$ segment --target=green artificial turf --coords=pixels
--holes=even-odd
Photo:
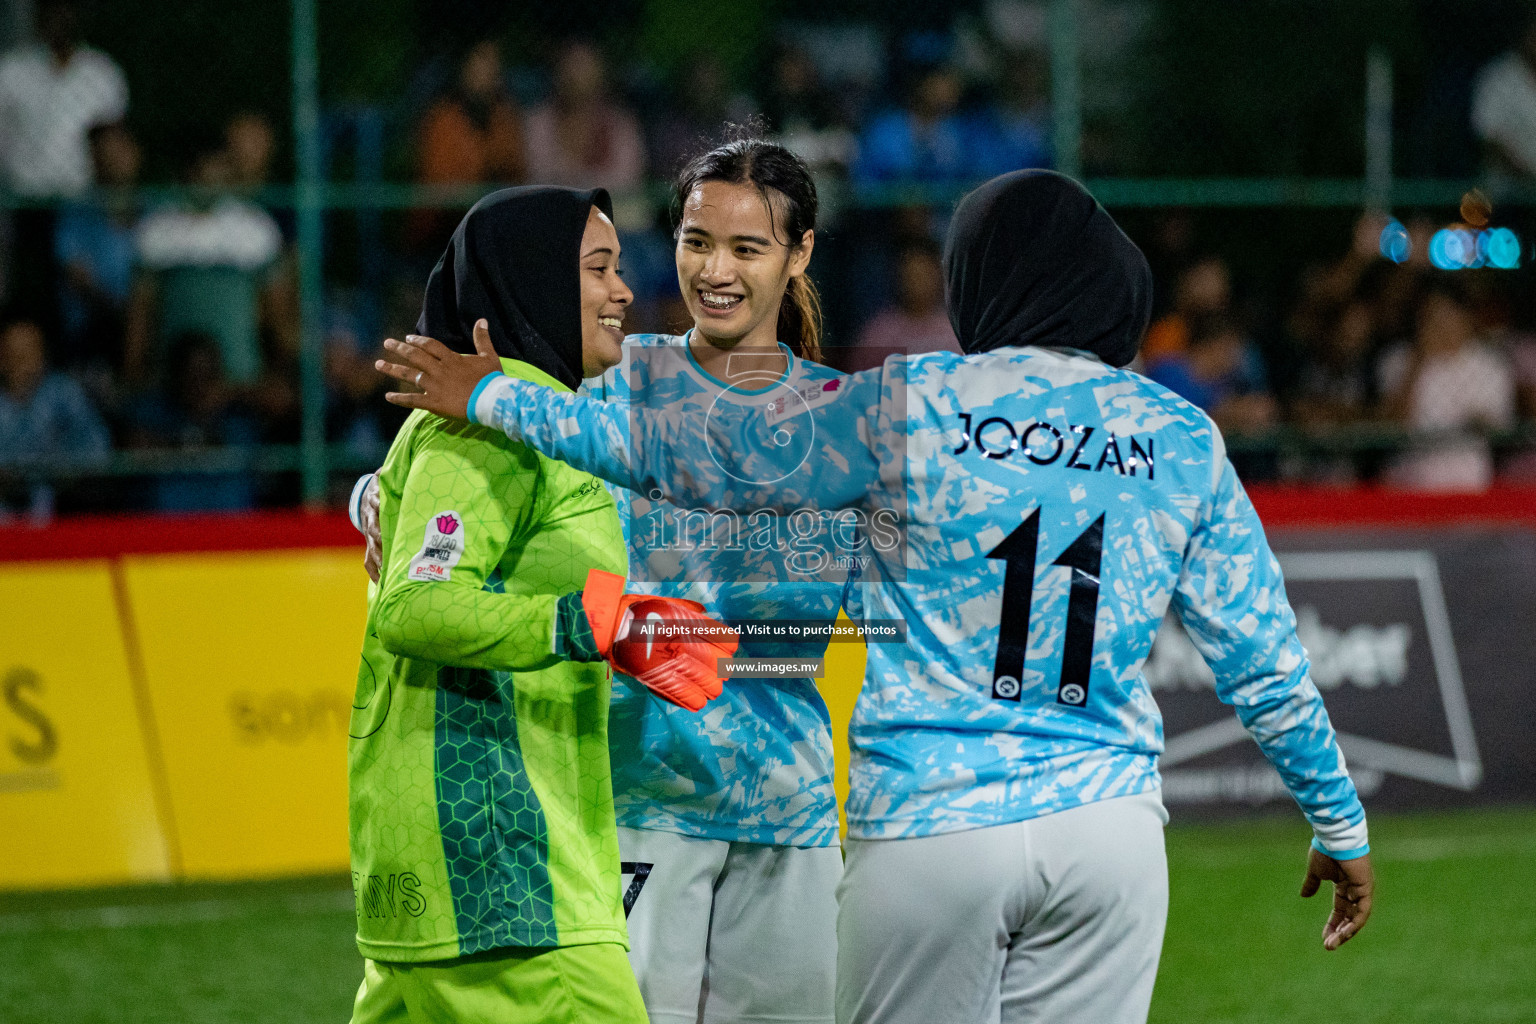
[[[1309,833],[1297,819],[1169,828],[1168,841],[1172,892],[1167,936],[1151,1017],[1154,1024],[1270,1024],[1344,1021],[1348,1024],[1489,1024],[1536,1021],[1536,810],[1499,810],[1440,815],[1372,816],[1372,841],[1380,888],[1376,914],[1363,934],[1333,954],[1320,948],[1328,897],[1297,898]],[[353,918],[346,879],[338,878],[0,895],[0,1022],[7,1024],[147,1024],[151,1022],[345,1024],[362,968],[352,941]]]
[[[1171,893],[1168,927],[1151,1014],[1152,1024],[1267,1024],[1335,1021],[1347,1024],[1493,1024],[1536,1021],[1536,811],[1502,810],[1432,815],[1374,815],[1371,819],[1372,860],[1378,882],[1375,909],[1366,929],[1335,953],[1323,951],[1320,934],[1332,900],[1329,886],[1308,901],[1298,898],[1309,833],[1298,821],[1281,820],[1210,827],[1171,828],[1168,833]]]
[[[286,881],[142,887],[43,894],[0,894],[0,1022],[7,1024],[279,1024],[345,1024],[361,974],[361,961],[351,938],[355,922],[348,879],[335,877]]]

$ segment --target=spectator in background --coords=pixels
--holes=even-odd
[[[1155,322],[1172,306],[1171,297],[1175,292],[1178,275],[1192,263],[1196,249],[1196,227],[1194,218],[1188,209],[1177,208],[1159,211],[1155,214],[1146,239],[1142,244],[1153,273],[1153,317]]]
[[[1363,299],[1353,299],[1335,312],[1303,353],[1291,404],[1291,417],[1300,427],[1314,431],[1361,423],[1373,415],[1376,403],[1372,366],[1374,323],[1371,304]],[[1300,473],[1313,482],[1340,485],[1354,484],[1363,474],[1356,458],[1324,455],[1307,459]]]
[[[983,175],[968,149],[968,129],[958,111],[963,87],[958,74],[949,68],[935,67],[918,76],[904,108],[876,115],[861,135],[859,155],[852,170],[855,182],[865,186],[897,181],[932,183],[964,182]]]
[[[816,65],[804,50],[794,45],[784,44],[775,48],[768,75],[768,85],[762,96],[762,113],[774,137],[814,169],[831,168],[845,171],[853,160],[858,141],[833,94],[822,85]]]
[[[1536,335],[1518,325],[1516,320],[1527,320],[1532,312],[1529,290],[1509,275],[1473,274],[1458,278],[1458,284],[1465,284],[1474,335],[1508,360],[1514,381],[1516,420],[1527,427],[1536,425]],[[1536,440],[1528,432],[1498,460],[1498,475],[1503,480],[1527,485],[1536,484]]]
[[[138,257],[144,272],[136,288],[125,351],[125,369],[130,379],[141,379],[161,362],[170,339],[190,331],[207,333],[220,350],[223,372],[238,385],[255,385],[267,364],[262,345],[262,328],[268,293],[280,283],[273,273],[281,248],[281,234],[273,218],[258,206],[231,194],[231,160],[223,148],[203,147],[190,160],[188,179],[195,192],[189,202],[152,211],[142,222],[137,233]],[[293,343],[285,332],[274,331],[274,338],[285,347]],[[276,363],[291,360],[293,352],[276,352]]]
[[[53,248],[61,273],[59,296],[62,343],[59,361],[67,365],[121,368],[125,319],[136,267],[135,231],[141,212],[132,191],[137,183],[141,161],[139,145],[125,126],[118,122],[91,129],[91,150],[96,179],[102,191],[99,196],[72,202],[60,211]]]
[[[1354,224],[1349,247],[1332,262],[1311,264],[1302,269],[1296,296],[1286,316],[1284,333],[1286,349],[1274,363],[1282,392],[1293,396],[1300,384],[1300,376],[1311,357],[1330,346],[1330,334],[1341,311],[1359,298],[1370,303],[1374,337],[1401,338],[1411,330],[1411,294],[1416,285],[1423,253],[1415,253],[1410,263],[1399,265],[1388,261],[1380,253],[1380,239],[1389,219],[1383,215],[1366,212]],[[1427,237],[1414,240],[1427,247]]]
[[[1327,264],[1308,268],[1309,287],[1304,293],[1303,303],[1309,302],[1327,316],[1361,292],[1369,277],[1386,263],[1380,249],[1383,229],[1389,224],[1389,218],[1385,215],[1368,211],[1360,215],[1354,223],[1349,247],[1336,259]],[[1422,239],[1412,239],[1415,248],[1427,249],[1427,236]],[[1416,256],[1427,266],[1427,252],[1415,252]]]
[[[725,69],[717,57],[708,53],[696,53],[682,61],[680,79],[672,93],[676,98],[673,105],[659,114],[650,129],[650,165],[656,173],[669,176],[678,172],[687,161],[707,149],[726,123],[747,124],[756,113],[751,99],[743,94],[732,92]]]
[[[1518,334],[1508,338],[1508,348],[1515,380],[1517,413],[1525,423],[1536,423],[1536,335]],[[1536,446],[1526,444],[1522,449],[1515,451],[1503,468],[1503,476],[1511,482],[1527,485],[1536,484]]]
[[[506,86],[499,46],[494,40],[483,40],[468,48],[460,62],[457,77],[447,92],[433,103],[422,119],[418,152],[420,182],[428,184],[517,183],[526,175],[522,114]]]
[[[634,116],[609,95],[606,62],[595,46],[583,41],[572,41],[561,49],[554,68],[553,92],[549,100],[531,110],[527,117],[528,175],[532,182],[580,188],[602,187],[619,193],[635,191],[643,185],[645,154],[640,127]]]
[[[1404,263],[1395,263],[1383,258],[1380,249],[1382,232],[1389,222],[1387,216],[1366,212],[1355,223],[1350,248],[1337,259],[1316,271],[1315,300],[1328,313],[1357,296],[1368,297],[1372,303],[1377,337],[1382,338],[1401,338],[1412,332],[1414,311],[1424,279],[1433,269],[1429,259],[1429,244],[1437,225],[1422,214],[1408,218],[1406,228],[1409,240],[1409,255]]]
[[[1314,348],[1307,353],[1299,376],[1294,400],[1293,417],[1299,424],[1309,427],[1349,424],[1370,418],[1375,402],[1371,361],[1374,336],[1374,324],[1371,305],[1362,298],[1347,302],[1331,319]]]
[[[1049,168],[1053,166],[1049,99],[1045,87],[1044,64],[1037,53],[1023,51],[1005,55],[999,91],[999,103],[976,119],[974,133],[975,145],[986,153],[985,177],[1025,168]]]
[[[1278,418],[1276,405],[1263,379],[1252,370],[1256,363],[1249,345],[1237,323],[1224,313],[1208,312],[1191,319],[1187,343],[1183,350],[1148,362],[1147,376],[1178,394],[1205,411],[1223,432],[1240,433],[1258,431],[1274,426]]]
[[[487,39],[474,44],[462,55],[455,78],[444,93],[433,102],[421,120],[417,150],[418,180],[427,185],[459,185],[521,182],[527,173],[523,114],[507,88],[498,42]],[[414,250],[437,256],[463,213],[459,209],[414,210],[407,230]]]
[[[1421,264],[1416,259],[1402,265],[1382,261],[1360,282],[1360,292],[1372,305],[1377,339],[1400,339],[1413,333],[1415,312],[1420,297],[1433,271],[1426,258]],[[1427,250],[1430,232],[1424,232],[1423,246]]]
[[[325,339],[323,368],[326,394],[326,440],[346,444],[365,458],[375,458],[378,444],[394,434],[404,420],[399,409],[381,399],[391,383],[374,369],[375,351],[360,338],[355,320],[343,309],[333,308]]]
[[[229,157],[231,183],[240,190],[254,192],[269,184],[276,148],[276,136],[270,120],[266,115],[257,111],[248,110],[237,113],[226,124],[224,131],[225,151]]]
[[[77,196],[94,182],[88,134],[93,126],[122,120],[128,108],[128,88],[122,72],[108,55],[82,44],[77,6],[69,0],[41,0],[36,9],[40,45],[21,47],[0,57],[0,166],[6,187],[26,197]],[[54,260],[55,215],[51,209],[29,209],[14,213],[13,259],[8,291],[13,305],[50,329],[56,325],[58,288]]]
[[[28,466],[91,463],[106,459],[111,444],[108,431],[80,385],[67,374],[47,371],[43,333],[35,323],[27,320],[12,320],[0,328],[0,485],[0,494],[17,491],[34,523],[52,517],[54,491],[47,484],[21,484]],[[0,501],[0,522],[9,517]]]
[[[1529,179],[1536,176],[1536,10],[1525,17],[1515,48],[1492,61],[1479,73],[1474,88],[1471,117],[1474,131],[1483,144],[1491,169],[1500,176]]]
[[[66,196],[79,194],[93,184],[92,165],[87,135],[93,126],[120,121],[127,113],[128,93],[125,77],[110,56],[81,43],[77,5],[69,0],[42,0],[37,7],[37,24],[41,45],[18,48],[0,59],[0,156],[8,187],[26,196]]]
[[[220,343],[211,334],[189,330],[170,339],[163,385],[152,392],[136,407],[129,439],[133,447],[195,451],[219,448],[253,449],[261,437],[257,418],[239,403],[239,391],[224,373]],[[151,505],[160,511],[243,510],[254,506],[255,486],[251,473],[237,470],[232,472],[163,474],[152,482]]]
[[[300,344],[300,320],[295,215],[292,207],[262,207],[278,228],[281,236],[281,249],[278,259],[267,273],[265,286],[262,290],[262,329],[275,365],[296,373],[296,361]],[[254,109],[237,113],[226,122],[223,135],[224,152],[228,159],[229,179],[234,193],[259,205],[260,193],[270,184],[277,150],[277,135],[267,115]],[[290,398],[296,402],[297,394],[285,395],[282,389],[269,389],[266,398],[274,414],[283,414]]]
[[[1515,381],[1508,360],[1475,338],[1469,311],[1461,294],[1446,280],[1433,283],[1419,302],[1415,338],[1385,353],[1378,367],[1378,379],[1387,418],[1414,432],[1441,435],[1421,440],[1391,462],[1386,482],[1399,488],[1441,491],[1478,491],[1488,489],[1494,477],[1490,443],[1475,431],[1508,429],[1513,423],[1515,407]]]
[[[228,160],[228,174],[231,191],[259,203],[260,193],[271,184],[278,143],[277,134],[268,115],[254,110],[246,110],[237,113],[226,122],[223,133],[224,152]],[[291,207],[264,207],[277,223],[289,248],[296,233],[295,215]]]
[[[1148,366],[1158,361],[1179,355],[1185,351],[1189,343],[1193,321],[1205,315],[1227,313],[1231,304],[1231,280],[1226,262],[1218,256],[1206,256],[1189,265],[1178,275],[1171,309],[1150,326],[1141,349],[1141,357]]]
[[[897,287],[895,304],[882,310],[864,327],[844,369],[853,372],[878,366],[889,355],[960,350],[944,304],[944,279],[938,246],[927,239],[908,243],[902,250],[897,262]]]
[[[1435,272],[1428,258],[1429,242],[1435,230],[1435,223],[1422,216],[1411,217],[1405,226],[1410,239],[1410,255],[1404,263],[1396,263],[1381,257],[1378,246],[1380,231],[1386,220],[1366,214],[1357,222],[1351,250],[1329,265],[1317,269],[1311,297],[1318,314],[1314,319],[1324,328],[1334,311],[1356,298],[1365,300],[1371,307],[1374,334],[1373,347],[1379,350],[1382,342],[1400,339],[1413,334],[1417,306],[1428,279]]]

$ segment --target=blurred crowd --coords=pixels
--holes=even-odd
[[[70,0],[38,0],[35,41],[0,56],[0,177],[15,203],[0,229],[0,290],[0,515],[48,516],[59,503],[80,508],[233,509],[295,500],[293,489],[252,473],[258,446],[298,440],[299,315],[294,217],[279,188],[287,138],[267,111],[246,109],[181,141],[179,189],[158,200],[141,188],[142,159],[125,75],[109,53],[85,43]],[[687,324],[676,295],[663,184],[691,156],[721,138],[725,124],[753,124],[806,158],[823,189],[823,228],[814,269],[827,297],[832,362],[856,370],[890,352],[953,349],[937,247],[955,190],[1009,169],[1053,165],[1044,41],[956,40],[921,32],[880,49],[842,39],[781,38],[747,89],[710,53],[689,54],[670,75],[614,65],[594,42],[568,39],[537,65],[508,65],[497,38],[478,39],[422,66],[388,120],[398,161],[418,184],[445,187],[540,182],[614,191],[629,280],[638,297],[628,330],[680,330]],[[1147,337],[1141,370],[1206,409],[1232,437],[1246,478],[1481,490],[1500,477],[1536,481],[1536,453],[1499,439],[1536,414],[1536,344],[1497,271],[1438,273],[1425,260],[1430,221],[1411,222],[1412,254],[1399,263],[1379,255],[1380,221],[1367,216],[1337,259],[1303,269],[1281,307],[1255,311],[1219,250],[1203,251],[1176,212],[1138,234],[1156,263],[1160,312]],[[357,265],[336,272],[328,252],[324,360],[326,438],[371,459],[399,422],[370,363],[382,335],[411,328],[422,284],[462,211],[426,208],[395,215],[356,214]],[[1536,179],[1536,17],[1510,48],[1477,76],[1470,117],[1496,180]],[[88,478],[119,450],[219,456],[204,472],[176,472],[174,457],[157,471],[70,494],[60,469]],[[1317,455],[1304,446],[1262,443],[1284,427],[1294,434],[1352,431],[1355,442]],[[349,169],[360,179],[381,176],[379,149],[358,145]],[[1413,432],[1412,444],[1370,444],[1394,428]]]
[[[1485,490],[1497,480],[1536,484],[1536,438],[1522,436],[1516,425],[1536,419],[1536,336],[1518,325],[1519,281],[1506,272],[1487,270],[1449,272],[1435,269],[1427,256],[1434,223],[1425,219],[1410,220],[1411,253],[1400,263],[1381,256],[1385,216],[1365,215],[1356,223],[1351,246],[1335,258],[1305,266],[1277,316],[1256,317],[1235,300],[1232,273],[1220,255],[1204,254],[1163,264],[1157,285],[1164,311],[1151,324],[1139,358],[1142,372],[1203,408],[1232,441],[1232,456],[1244,478],[1345,486],[1372,482],[1403,489],[1472,492]],[[1273,444],[1279,431],[1289,430],[1289,443]]]

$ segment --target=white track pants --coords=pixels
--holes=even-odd
[[[694,838],[668,832],[619,827],[626,891],[634,894],[628,913],[631,959],[652,1024],[748,1022],[831,1024],[836,954],[836,888],[843,869],[840,848],[792,848]],[[635,868],[642,867],[644,881],[637,887]]]
[[[836,1019],[841,1024],[1143,1024],[1147,1016],[1163,938],[1168,894],[1163,828],[1167,818],[1158,792],[1098,802],[1028,821],[956,833],[897,840],[848,840],[845,873],[839,889]]]

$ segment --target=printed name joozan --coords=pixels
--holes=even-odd
[[[1065,468],[1100,472],[1110,469],[1123,476],[1136,476],[1138,470],[1144,468],[1148,480],[1154,479],[1155,464],[1154,441],[1152,437],[1120,436],[1093,426],[1070,424],[1065,432],[1045,421],[1031,421],[1018,428],[1008,418],[993,416],[974,424],[972,414],[960,413],[962,439],[960,445],[950,454],[958,456],[972,449],[987,458],[1003,459],[1018,451],[1036,465],[1050,465],[1064,459]]]

